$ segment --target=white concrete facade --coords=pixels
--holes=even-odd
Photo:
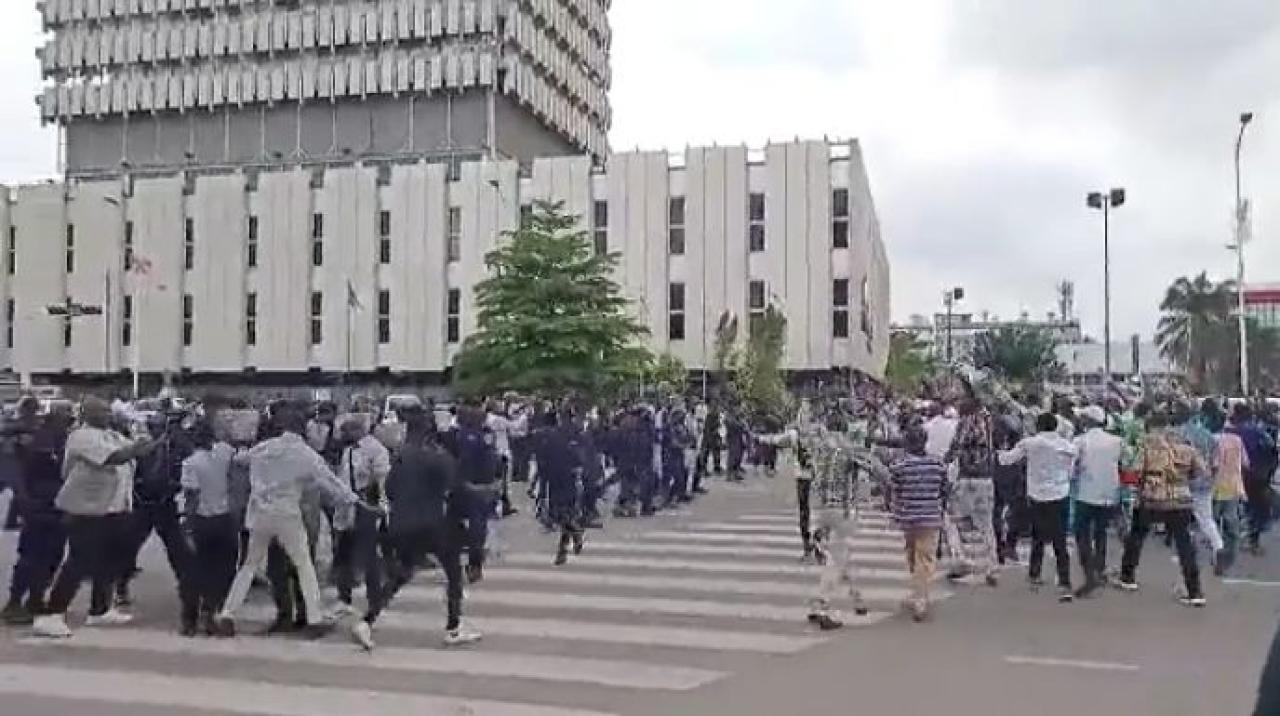
[[[262,373],[322,371],[442,373],[476,322],[471,287],[485,276],[484,256],[503,232],[517,228],[522,206],[539,199],[561,201],[621,256],[616,278],[652,330],[651,349],[676,355],[694,370],[710,366],[716,321],[726,309],[740,317],[745,335],[754,293],[789,317],[787,367],[807,372],[849,367],[879,376],[887,356],[889,329],[889,269],[859,145],[813,141],[769,145],[763,152],[740,147],[692,148],[680,155],[652,152],[613,154],[605,169],[594,168],[589,156],[537,159],[526,174],[515,161],[464,163],[455,182],[445,164],[429,162],[301,168],[22,186],[6,190],[0,206],[0,232],[14,241],[0,276],[0,292],[14,303],[11,344],[0,345],[0,362],[20,374],[119,374],[133,364],[135,347],[143,372],[238,373],[250,368]],[[63,320],[47,314],[46,306],[68,301],[105,307],[107,315],[72,318],[71,341],[64,346]],[[450,341],[450,291],[458,291],[458,342]],[[150,266],[147,275],[124,271],[127,235],[135,264]],[[836,223],[848,223],[848,248],[832,245]],[[449,259],[451,213],[458,222],[457,261]],[[753,224],[763,224],[763,250],[752,249]],[[683,285],[684,311],[672,303],[672,284]],[[673,313],[681,316],[684,338],[672,334]],[[673,228],[683,229],[683,253],[673,241]],[[360,308],[348,309],[348,286]],[[847,218],[834,209],[837,201],[848,206]],[[187,334],[183,296],[191,312]],[[68,226],[73,237],[68,271]]]

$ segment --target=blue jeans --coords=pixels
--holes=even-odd
[[[1235,559],[1240,537],[1240,526],[1241,502],[1238,498],[1227,500],[1213,500],[1213,516],[1220,530],[1224,546],[1217,558],[1219,567],[1224,570],[1230,568]]]

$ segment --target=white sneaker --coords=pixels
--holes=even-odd
[[[47,615],[37,616],[34,620],[32,628],[34,635],[49,638],[67,638],[71,637],[73,633],[66,624],[64,616],[59,614]]]
[[[90,615],[86,618],[85,627],[111,626],[116,626],[129,624],[133,619],[132,615],[117,610],[113,608],[100,615]]]
[[[373,637],[371,625],[362,619],[357,621],[351,628],[351,635],[354,641],[366,651],[373,651],[375,644]]]
[[[447,631],[444,640],[445,646],[461,646],[475,643],[481,640],[482,634],[465,623],[462,623],[458,628]]]

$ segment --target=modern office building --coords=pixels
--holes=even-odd
[[[759,152],[742,146],[613,154],[602,168],[589,156],[535,159],[527,171],[515,160],[463,162],[453,178],[448,165],[429,161],[259,168],[53,183],[12,188],[0,205],[0,235],[7,237],[0,292],[6,302],[6,332],[0,358],[17,372],[54,381],[61,375],[121,378],[137,360],[143,374],[190,374],[189,380],[254,372],[256,381],[271,382],[312,374],[353,372],[370,381],[386,375],[441,377],[477,320],[471,288],[486,275],[482,257],[536,199],[564,201],[601,247],[621,255],[617,278],[650,328],[652,349],[675,354],[695,369],[711,366],[715,323],[726,310],[744,320],[774,304],[789,318],[786,365],[797,372],[852,368],[879,376],[888,353],[889,269],[858,143],[814,141],[770,145]],[[58,317],[47,309],[69,303],[103,309],[103,316]]]
[[[1273,328],[1280,328],[1280,283],[1246,284],[1244,294],[1247,315],[1257,320],[1260,325]]]
[[[47,84],[39,101],[42,120],[60,127],[66,172],[73,176],[111,175],[119,172],[229,167],[258,162],[321,162],[373,157],[464,160],[481,156],[530,161],[536,157],[585,154],[601,161],[608,153],[611,32],[606,18],[610,0],[40,0],[48,42],[38,52]]]
[[[888,345],[889,269],[858,143],[800,140],[755,150],[740,146],[609,154],[610,31],[605,0],[42,0],[48,43],[39,52],[48,85],[39,101],[42,118],[60,129],[65,167],[64,181],[2,189],[0,233],[6,240],[0,288],[6,311],[0,365],[41,380],[121,380],[137,365],[141,374],[274,384],[347,374],[346,381],[441,380],[476,321],[472,287],[485,277],[484,256],[535,200],[563,201],[601,248],[621,255],[617,278],[650,328],[653,350],[675,354],[693,369],[710,367],[715,324],[726,310],[748,323],[772,303],[789,318],[787,366],[797,372],[855,368],[876,376],[883,371]]]
[[[1012,328],[1033,328],[1046,331],[1058,344],[1072,344],[1081,342],[1083,337],[1078,319],[1072,318],[1064,320],[1058,315],[1049,314],[1042,320],[1033,318],[1027,313],[1014,320],[1003,320],[988,313],[975,315],[969,312],[947,314],[939,311],[930,320],[922,316],[912,316],[908,323],[893,326],[893,331],[911,335],[926,345],[931,355],[944,360],[950,343],[953,360],[959,363],[971,363],[974,349],[981,334]]]

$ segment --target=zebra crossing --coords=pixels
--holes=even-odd
[[[318,643],[250,636],[227,640],[180,638],[157,623],[113,629],[80,629],[72,639],[49,642],[11,631],[0,643],[0,700],[69,701],[119,707],[153,707],[172,714],[219,713],[264,716],[355,716],[378,713],[469,714],[476,716],[605,716],[652,693],[684,694],[799,654],[889,620],[908,591],[900,538],[883,512],[864,513],[851,544],[864,598],[872,610],[865,616],[846,615],[846,631],[822,634],[805,624],[805,606],[816,585],[819,567],[801,564],[794,512],[758,512],[715,521],[691,519],[656,524],[652,530],[622,537],[604,532],[565,567],[553,567],[550,551],[511,550],[487,570],[484,582],[468,589],[465,606],[468,620],[485,634],[485,640],[471,648],[448,650],[438,645],[444,620],[443,588],[427,577],[405,588],[378,624],[378,649],[368,654],[336,636]],[[273,610],[259,601],[243,609],[242,620],[266,623]]]

